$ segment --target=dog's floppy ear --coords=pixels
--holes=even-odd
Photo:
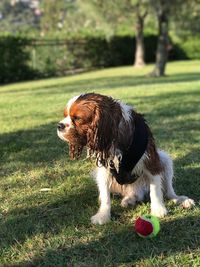
[[[131,174],[132,171],[147,149],[148,142],[149,138],[149,129],[142,115],[133,112],[133,137],[132,142],[128,149],[123,155],[118,173],[115,169],[112,170],[111,168],[111,172],[116,179],[119,184],[124,184],[133,183],[137,178],[136,176]]]
[[[98,153],[99,156],[100,154],[100,160],[106,160],[108,157],[109,150],[117,138],[118,132],[118,126],[121,116],[121,111],[119,107],[118,103],[113,100],[107,98],[103,101],[96,102],[94,107],[93,108],[94,116],[93,121],[89,130],[88,129],[87,138],[87,142],[89,147],[93,152]],[[108,99],[111,102],[107,103]]]

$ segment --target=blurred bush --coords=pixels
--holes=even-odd
[[[29,66],[31,55],[30,57],[30,53],[27,49],[26,51],[26,46],[30,45],[31,41],[26,38],[18,37],[6,36],[0,38],[0,84],[4,83],[13,82],[30,79],[36,76],[36,71],[35,71]]]
[[[8,36],[0,37],[0,84],[5,83],[37,78],[55,76],[62,76],[70,72],[98,67],[107,67],[127,65],[131,65],[134,61],[135,41],[133,36],[128,35],[126,36],[115,36],[108,40],[103,36],[83,36],[69,37],[65,39],[31,39],[23,37],[18,37]],[[200,59],[200,40],[196,39],[195,40],[191,39],[183,43],[172,45],[172,48],[169,53],[169,59],[173,60],[188,59]],[[147,63],[155,61],[155,56],[157,41],[157,36],[153,35],[145,36],[145,59]]]
[[[182,49],[185,53],[187,58],[192,59],[200,59],[200,38],[192,38],[188,39],[184,42],[181,44],[179,45],[183,48]]]

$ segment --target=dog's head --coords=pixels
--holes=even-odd
[[[120,104],[115,100],[110,97],[97,94],[93,93],[88,93],[77,96],[69,100],[69,101],[64,109],[64,119],[59,122],[57,130],[58,136],[63,140],[69,143],[70,147],[70,154],[71,158],[78,157],[81,153],[84,146],[88,148],[91,153],[95,153],[99,158],[101,160],[106,160],[109,155],[109,151],[111,147],[117,138],[118,132],[118,127],[122,114]]]

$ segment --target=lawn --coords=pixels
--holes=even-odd
[[[44,267],[69,266],[85,266],[89,267],[100,266],[177,266],[200,266],[200,133],[200,61],[171,62],[167,68],[167,77],[157,79],[144,76],[151,70],[153,66],[148,66],[141,70],[136,70],[131,67],[114,68],[96,71],[69,77],[43,80],[4,86],[0,88],[0,232],[0,266],[40,266]],[[68,99],[77,94],[90,91],[110,95],[134,106],[140,112],[144,114],[152,129],[159,147],[169,152],[174,160],[175,172],[175,178],[174,185],[177,193],[188,195],[196,201],[196,207],[190,210],[185,210],[168,202],[167,207],[169,212],[168,216],[161,220],[161,231],[155,239],[143,239],[137,236],[133,229],[133,221],[139,214],[149,213],[150,209],[149,203],[139,205],[134,209],[130,207],[124,210],[120,205],[120,198],[112,196],[112,222],[102,226],[98,226],[90,224],[90,217],[96,213],[98,206],[98,194],[96,186],[90,175],[93,163],[83,158],[79,161],[70,161],[68,155],[68,146],[58,138],[56,132],[57,122],[62,118],[64,106]],[[49,191],[40,191],[44,188],[49,188]]]

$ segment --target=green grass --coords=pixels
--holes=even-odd
[[[200,61],[189,61],[168,64],[167,72],[168,76],[160,79],[148,78],[143,75],[151,70],[153,66],[148,66],[141,70],[136,70],[131,67],[115,68],[91,72],[75,76],[2,86],[0,90],[0,220],[0,266],[85,266],[89,267],[98,266],[200,266],[200,209],[199,205],[200,185],[200,163],[199,159],[200,145]],[[148,240],[138,237],[133,230],[133,221],[139,215],[150,211],[149,203],[133,208],[124,209],[120,207],[120,199],[112,197],[112,222],[103,226],[95,226],[90,224],[90,218],[98,210],[98,194],[96,186],[89,174],[93,164],[83,159],[79,161],[70,161],[68,157],[68,149],[66,144],[58,139],[56,132],[56,124],[62,117],[64,105],[70,97],[80,93],[89,91],[107,94],[133,105],[139,112],[144,113],[154,133],[158,146],[170,153],[174,160],[175,168],[175,179],[174,183],[177,193],[188,195],[196,200],[196,207],[188,211],[167,202],[169,213],[167,217],[161,220],[161,232],[156,238]],[[52,188],[47,192],[41,192],[40,188]]]

